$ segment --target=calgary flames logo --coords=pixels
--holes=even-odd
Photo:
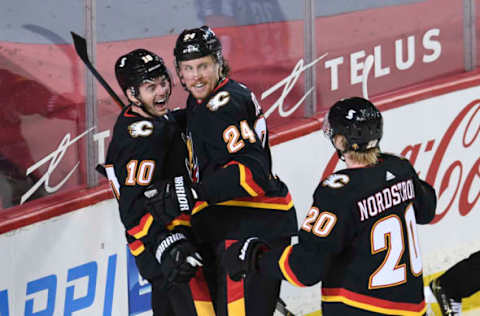
[[[152,134],[153,130],[153,123],[149,121],[141,121],[130,124],[128,127],[128,130],[131,136],[134,138],[141,136],[142,137],[146,137]]]
[[[215,96],[210,99],[207,105],[207,108],[211,111],[216,111],[221,107],[227,104],[230,100],[230,96],[229,92],[225,91],[218,92]]]

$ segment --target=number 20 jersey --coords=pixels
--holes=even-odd
[[[436,199],[434,190],[430,185],[419,179],[414,169],[407,160],[392,155],[382,154],[377,164],[370,167],[346,169],[333,173],[321,182],[314,194],[314,201],[299,231],[299,243],[279,252],[273,251],[262,260],[261,268],[270,260],[270,265],[277,266],[272,272],[281,273],[282,277],[297,286],[307,286],[322,281],[322,307],[325,315],[335,315],[341,312],[352,316],[352,309],[363,315],[361,310],[390,315],[424,315],[426,308],[423,291],[422,263],[416,224],[425,224],[430,222],[435,214]]]

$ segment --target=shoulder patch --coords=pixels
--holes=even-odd
[[[216,111],[221,107],[227,104],[230,100],[230,93],[227,91],[220,91],[214,96],[210,99],[207,105],[207,108],[211,111]]]
[[[331,188],[336,189],[343,187],[347,184],[348,184],[350,180],[349,176],[348,176],[344,174],[332,174],[326,178],[322,183],[322,186],[327,186]]]
[[[150,121],[145,120],[141,121],[135,122],[128,126],[128,131],[130,135],[134,138],[139,137],[146,137],[152,134],[153,132],[153,123]]]

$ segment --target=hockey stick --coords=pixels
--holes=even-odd
[[[292,312],[287,309],[286,304],[279,296],[278,299],[276,306],[276,311],[278,311],[283,316],[295,316]]]
[[[95,68],[89,59],[87,51],[87,44],[85,39],[79,35],[73,32],[71,32],[72,37],[74,42],[74,46],[77,54],[91,72],[99,82],[116,102],[119,106],[124,107],[125,105],[120,98],[109,85]]]

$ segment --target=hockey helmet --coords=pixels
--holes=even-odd
[[[163,76],[165,76],[169,82],[171,92],[171,80],[169,72],[165,65],[163,59],[154,53],[144,49],[136,49],[118,58],[115,65],[115,76],[124,94],[127,89],[133,89],[132,93],[136,96],[138,93],[138,87],[146,80]]]
[[[336,102],[330,109],[326,115],[324,120],[322,129],[325,135],[333,142],[335,136],[341,134],[347,139],[347,146],[342,152],[350,151],[363,152],[373,148],[378,148],[381,139],[383,134],[383,120],[380,111],[369,101],[360,97],[351,97]]]
[[[223,64],[222,48],[221,43],[211,28],[205,25],[199,28],[186,29],[178,36],[174,50],[175,61],[178,72],[179,63],[183,61],[195,59],[210,55],[213,55],[218,63]]]

